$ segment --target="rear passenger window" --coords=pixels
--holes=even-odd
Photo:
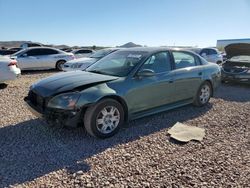
[[[34,49],[30,50],[26,52],[27,56],[38,56],[42,53],[40,53],[40,49]]]
[[[174,60],[176,69],[179,69],[189,67],[196,66],[196,60],[194,56],[188,53],[182,52],[173,52]]]
[[[216,55],[217,53],[217,51],[213,49],[209,49],[208,52],[209,52],[208,55]]]
[[[40,49],[41,51],[41,55],[49,55],[58,54],[58,51],[51,49]]]
[[[201,54],[209,55],[208,49],[205,49],[201,50],[202,51],[198,54],[203,55]]]

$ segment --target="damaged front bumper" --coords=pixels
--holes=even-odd
[[[24,100],[27,107],[36,117],[45,119],[50,125],[56,125],[70,127],[77,127],[78,125],[81,121],[81,111],[80,109],[72,110],[57,109],[47,108],[43,110],[37,107],[30,102],[27,97],[23,99]]]

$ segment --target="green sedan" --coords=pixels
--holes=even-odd
[[[95,137],[104,138],[113,136],[127,121],[138,118],[161,112],[192,103],[197,106],[201,106],[206,105],[220,83],[221,73],[219,66],[208,62],[198,55],[186,50],[162,48],[132,48],[119,50],[101,59],[84,71],[78,71],[55,74],[36,83],[31,86],[27,97],[24,99],[28,107],[33,113],[39,117],[44,118],[51,124],[57,124],[73,127],[79,125],[84,125],[88,133]]]

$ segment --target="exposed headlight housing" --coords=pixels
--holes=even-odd
[[[72,93],[65,93],[58,95],[54,97],[48,102],[48,106],[49,108],[66,109],[70,110],[74,109],[77,102],[80,96],[80,93],[74,92],[70,92]]]

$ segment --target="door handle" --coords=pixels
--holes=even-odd
[[[201,76],[202,74],[202,72],[199,72],[198,75]]]

